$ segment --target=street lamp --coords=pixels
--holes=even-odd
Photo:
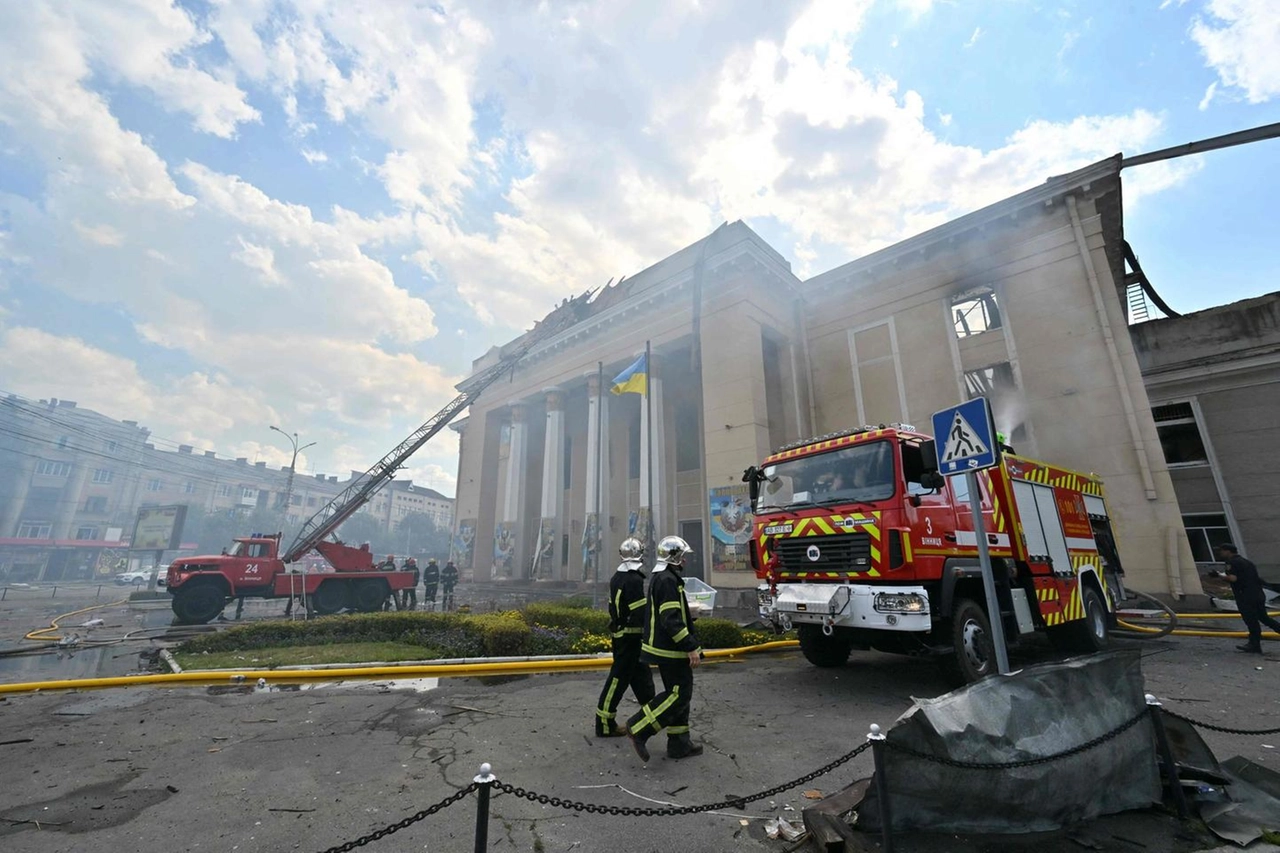
[[[292,446],[292,455],[287,483],[283,509],[286,514],[289,512],[295,472],[296,460],[299,452],[315,445],[317,442],[311,442],[300,447],[298,443],[298,432],[288,433],[271,424],[270,429],[284,435],[290,442]]]

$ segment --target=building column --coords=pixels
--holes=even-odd
[[[660,375],[661,362],[656,355],[651,353],[647,379],[649,400],[641,400],[640,428],[641,446],[640,450],[639,517],[637,534],[652,547],[665,536],[672,535],[663,516],[666,459],[662,381]],[[650,505],[650,479],[651,475],[653,479],[652,488],[652,505]],[[652,451],[652,466],[649,458]]]
[[[607,398],[598,373],[590,373],[587,378],[588,387],[587,430],[585,477],[584,527],[581,545],[584,556],[581,581],[592,582],[606,575],[603,531],[608,518],[608,488],[601,473],[608,471],[609,436]]]
[[[17,472],[13,481],[13,489],[8,503],[5,508],[3,518],[0,522],[0,537],[16,537],[26,500],[37,461],[34,456],[27,456],[17,467]]]
[[[75,465],[75,472],[68,478],[68,482],[62,493],[62,508],[51,529],[51,538],[56,538],[75,539],[76,514],[83,508],[81,503],[85,485],[90,471],[90,464],[78,462]]]
[[[533,578],[547,580],[560,579],[561,535],[562,528],[561,509],[564,488],[563,477],[564,424],[565,394],[560,388],[549,388],[544,390],[546,397],[546,425],[544,445],[541,503],[541,515],[537,547],[534,558]]]
[[[520,512],[523,505],[526,455],[526,406],[518,403],[511,406],[511,421],[506,488],[504,496],[502,519],[495,527],[494,542],[494,579],[510,579],[516,576],[521,555],[519,546]]]

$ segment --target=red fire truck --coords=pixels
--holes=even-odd
[[[231,547],[219,555],[187,557],[174,561],[168,569],[166,587],[172,598],[172,608],[179,623],[202,624],[216,617],[231,599],[239,597],[300,598],[308,610],[327,615],[347,608],[364,611],[379,610],[389,594],[412,586],[412,572],[378,570],[367,547],[343,544],[336,536],[337,528],[389,482],[410,457],[499,378],[508,374],[535,345],[575,324],[581,318],[594,290],[564,301],[527,334],[503,350],[497,363],[469,379],[458,396],[371,467],[306,521],[287,551],[280,548],[281,533],[237,538]],[[316,551],[334,568],[331,572],[316,573],[285,569],[290,564],[299,563]]]
[[[745,472],[755,517],[750,559],[762,584],[758,590],[761,616],[781,630],[796,627],[804,656],[816,666],[844,666],[853,648],[936,657],[958,682],[975,681],[995,671],[995,661],[966,478],[944,478],[938,470],[935,440],[904,425],[859,428],[788,445]],[[977,480],[1003,626],[1009,642],[1041,629],[1062,649],[1089,653],[1107,646],[1117,602],[1123,598],[1122,571],[1099,478],[1005,452],[998,466],[981,472]]]

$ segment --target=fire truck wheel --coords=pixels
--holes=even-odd
[[[1093,586],[1083,585],[1081,590],[1082,600],[1085,617],[1070,626],[1072,634],[1071,638],[1073,649],[1085,653],[1099,652],[1109,645],[1108,611],[1101,595]]]
[[[387,583],[383,580],[362,580],[355,583],[354,597],[356,609],[362,612],[380,612],[386,599],[390,592]]]
[[[180,624],[205,624],[218,615],[226,605],[228,599],[221,587],[214,583],[206,581],[186,585],[176,592],[171,606]]]
[[[840,667],[846,664],[852,647],[851,642],[839,633],[835,633],[830,636],[823,635],[821,626],[807,624],[798,626],[798,637],[802,653],[809,662],[817,667],[828,668]]]
[[[996,671],[996,659],[989,620],[983,608],[973,600],[961,598],[956,601],[951,622],[952,654],[943,659],[945,669],[958,683],[970,683],[975,682]]]
[[[329,580],[321,583],[311,597],[311,605],[318,614],[327,615],[336,613],[348,606],[348,590],[346,582]]]

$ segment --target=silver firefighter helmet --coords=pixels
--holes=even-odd
[[[622,542],[619,548],[619,553],[622,559],[629,562],[641,560],[644,556],[645,546],[638,538],[633,537],[629,537]]]
[[[683,538],[676,536],[669,536],[662,539],[658,544],[656,552],[659,560],[669,565],[678,566],[682,565],[685,556],[692,551],[689,545]]]

